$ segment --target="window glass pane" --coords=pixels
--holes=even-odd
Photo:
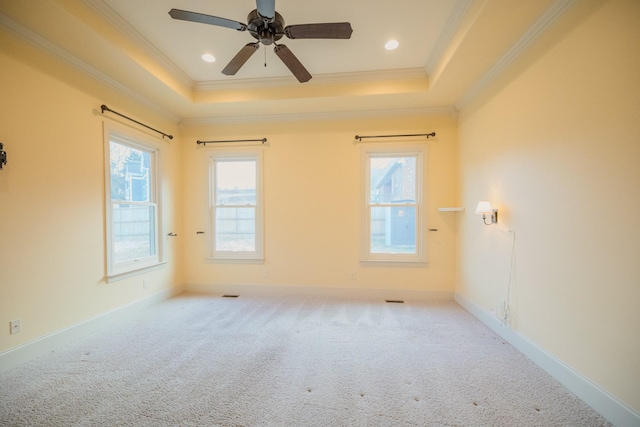
[[[156,255],[155,240],[155,206],[146,206],[119,204],[113,204],[113,226],[112,224],[114,261],[117,263]]]
[[[256,250],[256,232],[255,228],[256,224],[255,217],[256,211],[254,207],[242,208],[232,208],[218,207],[216,210],[216,223],[215,227],[216,233],[216,251],[247,252],[252,252]]]
[[[403,206],[391,206],[387,207],[370,207],[370,253],[416,253],[416,208]]]
[[[217,161],[215,181],[216,185],[216,204],[221,205],[256,205],[256,161],[252,160],[243,160],[241,161]]]
[[[370,203],[415,203],[416,199],[416,157],[370,157]]]
[[[111,200],[117,200],[147,202],[151,200],[151,190],[150,169],[151,153],[133,148],[129,146],[112,141],[110,141],[110,165],[111,187]]]

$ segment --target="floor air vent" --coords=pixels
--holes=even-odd
[[[238,295],[230,295],[226,294],[221,296],[223,297],[221,298],[237,298],[240,296]]]
[[[402,300],[385,300],[386,304],[387,303],[404,304],[404,301]]]

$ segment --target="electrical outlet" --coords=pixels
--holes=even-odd
[[[356,272],[351,272],[349,276],[349,279],[352,280],[356,280]]]
[[[269,271],[268,269],[264,269],[263,272],[263,278],[268,278],[269,276]]]
[[[148,289],[149,287],[149,283],[148,279],[144,278],[146,279],[143,279],[143,289]]]
[[[21,322],[18,318],[18,320],[14,320],[10,322],[10,334],[16,334],[20,332],[21,328]]]

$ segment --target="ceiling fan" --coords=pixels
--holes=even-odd
[[[256,0],[257,9],[250,12],[247,19],[247,24],[224,18],[178,9],[171,9],[169,15],[174,19],[219,26],[234,29],[238,31],[248,31],[258,42],[249,43],[243,47],[221,72],[226,75],[235,75],[239,70],[258,49],[261,44],[267,45],[275,44],[274,51],[300,83],[308,82],[312,76],[287,46],[276,42],[286,35],[290,39],[349,39],[353,31],[350,22],[301,24],[285,26],[284,18],[275,9],[275,0]]]

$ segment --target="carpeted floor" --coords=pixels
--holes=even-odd
[[[222,298],[211,296],[186,295],[168,300],[105,330],[0,375],[0,426],[483,426],[610,426],[603,418],[454,302],[386,304],[382,301],[344,300],[327,298],[259,297]]]

